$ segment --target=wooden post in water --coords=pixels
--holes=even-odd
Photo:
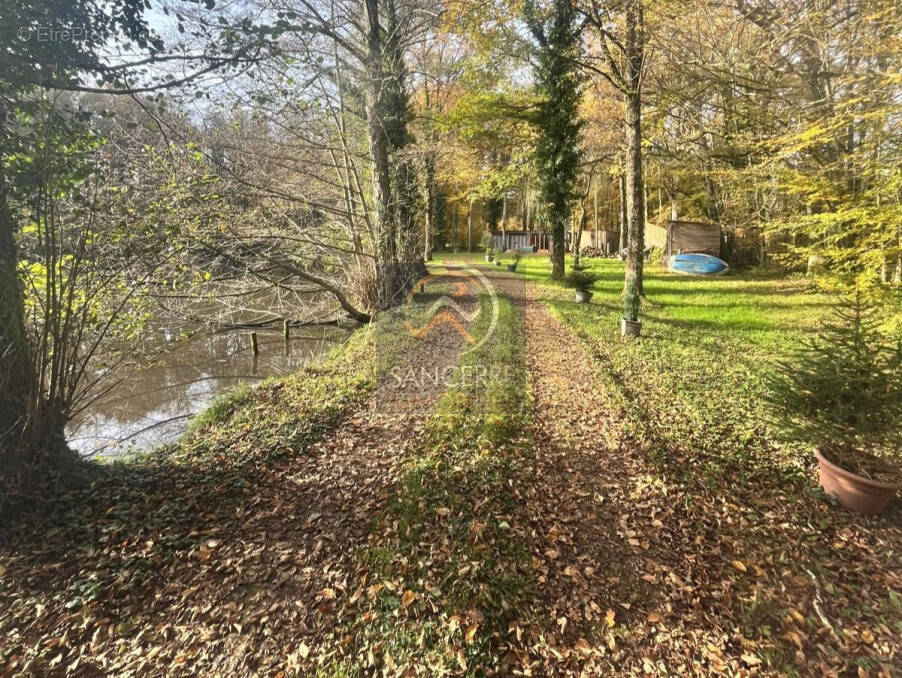
[[[256,332],[251,332],[250,339],[251,337],[251,344],[252,352],[255,357],[259,355],[259,350],[257,334]]]
[[[285,342],[288,342],[290,337],[290,327],[288,319],[283,319],[283,337]]]

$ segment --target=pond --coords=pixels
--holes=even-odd
[[[146,451],[157,445],[176,441],[182,434],[192,417],[210,405],[215,396],[242,382],[255,383],[268,377],[289,374],[347,339],[351,330],[331,325],[292,327],[291,338],[286,345],[280,330],[258,330],[259,357],[253,357],[249,331],[196,335],[190,339],[166,343],[161,337],[153,360],[146,360],[123,366],[106,382],[98,385],[98,392],[110,389],[67,425],[67,436],[70,446],[83,455],[118,456],[137,451]]]

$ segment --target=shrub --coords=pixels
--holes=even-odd
[[[580,290],[587,291],[596,282],[597,278],[594,274],[581,270],[573,270],[561,279],[564,286]]]
[[[902,338],[891,341],[879,331],[875,307],[858,292],[843,298],[830,318],[823,323],[816,337],[806,339],[788,360],[779,362],[777,372],[771,380],[771,399],[777,407],[778,424],[795,438],[815,445],[841,466],[866,477],[894,474],[902,444],[902,428],[898,425],[902,414]]]

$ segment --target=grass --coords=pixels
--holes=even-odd
[[[521,259],[518,271],[541,285],[546,305],[589,345],[612,400],[608,405],[622,412],[626,434],[662,451],[691,450],[692,468],[676,465],[699,483],[725,472],[737,473],[751,481],[757,472],[770,472],[775,463],[782,473],[792,474],[801,469],[799,451],[779,440],[779,435],[770,425],[773,408],[767,401],[765,382],[775,357],[785,353],[818,323],[829,307],[831,298],[808,291],[802,282],[738,275],[707,279],[678,276],[649,265],[645,279],[646,298],[642,306],[643,336],[639,341],[622,341],[619,336],[620,300],[624,264],[615,260],[583,260],[598,278],[592,289],[596,293],[589,305],[575,304],[570,291],[550,282],[550,264],[544,255]],[[672,465],[672,457],[661,460]]]
[[[881,519],[872,523],[832,505],[815,484],[813,452],[781,434],[778,406],[769,400],[767,380],[776,360],[787,354],[827,316],[835,297],[814,291],[805,280],[740,274],[708,279],[679,277],[652,265],[646,271],[642,339],[626,341],[619,336],[620,298],[624,264],[613,260],[586,260],[590,271],[599,276],[590,305],[574,304],[572,292],[551,281],[548,257],[534,256],[522,259],[517,272],[537,283],[541,300],[590,348],[605,397],[598,410],[612,412],[619,425],[617,447],[634,450],[670,489],[670,501],[677,501],[689,532],[678,538],[699,544],[687,553],[714,568],[723,556],[702,546],[712,537],[736,550],[746,561],[765,565],[756,584],[733,601],[726,597],[718,606],[731,610],[721,622],[747,640],[762,647],[759,657],[771,671],[786,675],[808,675],[793,643],[773,627],[786,628],[786,611],[791,606],[803,607],[818,592],[805,589],[817,580],[832,597],[824,603],[827,615],[848,630],[849,639],[881,624],[892,615],[893,577],[885,562],[894,537],[880,529]],[[860,645],[852,651],[856,661],[872,670],[887,659]],[[900,327],[902,306],[891,299],[884,315],[886,327]],[[838,553],[837,546],[855,538],[857,548]],[[882,579],[891,595],[875,590],[874,576]],[[797,590],[782,589],[786,577],[792,577]],[[836,641],[848,649],[853,641]]]

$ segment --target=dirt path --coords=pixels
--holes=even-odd
[[[881,613],[845,610],[825,596],[825,591],[866,592],[892,583],[893,530],[876,530],[860,538],[866,555],[877,554],[877,565],[859,566],[853,556],[843,566],[828,558],[856,538],[853,529],[843,529],[832,539],[810,527],[820,508],[806,497],[786,496],[780,488],[759,487],[742,497],[725,478],[724,489],[707,490],[675,481],[653,459],[655,440],[634,441],[624,434],[625,415],[610,404],[611,385],[602,383],[600,359],[538,300],[528,299],[526,310],[527,379],[533,395],[533,436],[536,452],[534,479],[521,506],[534,533],[532,563],[540,584],[529,615],[543,631],[534,635],[527,654],[534,675],[575,676],[642,675],[776,675],[835,676],[856,674],[890,676],[890,669],[873,658],[855,660],[856,655],[894,656],[894,643],[875,640],[894,636]],[[809,529],[804,540],[799,537],[798,521]],[[829,621],[844,628],[841,637]]]
[[[570,330],[553,317],[541,301],[530,298],[526,308],[527,363],[528,379],[533,395],[533,436],[536,447],[535,485],[530,490],[525,505],[535,535],[533,565],[542,578],[535,612],[555,624],[555,633],[544,648],[536,646],[545,663],[544,670],[553,675],[579,675],[581,671],[601,670],[622,652],[611,629],[647,615],[654,572],[649,543],[640,537],[636,522],[645,522],[648,516],[640,516],[630,499],[643,475],[627,452],[607,446],[617,424],[600,406],[605,401],[590,354]]]

